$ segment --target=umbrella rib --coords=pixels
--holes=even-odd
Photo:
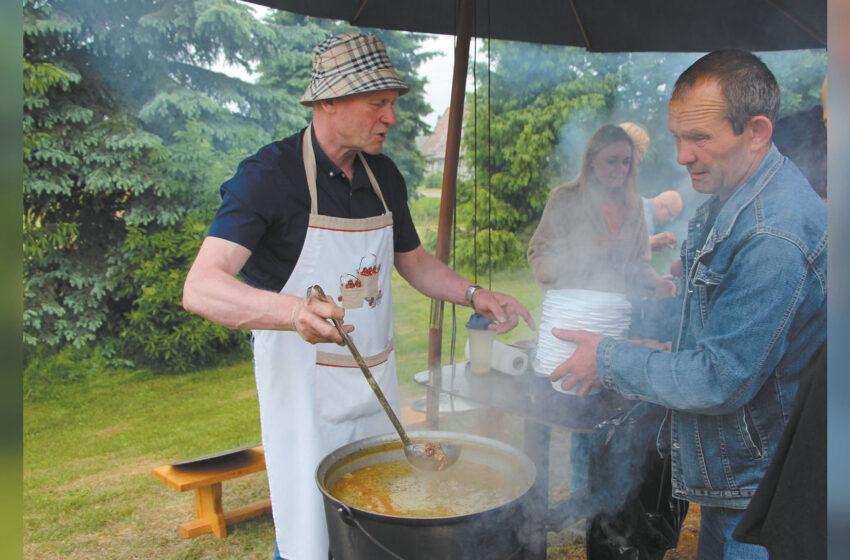
[[[762,0],[784,15],[795,24],[812,37],[824,45],[826,45],[826,40],[813,28],[807,24],[799,20],[790,10],[779,4],[774,0]]]
[[[356,25],[359,18],[366,5],[368,2],[368,0],[363,0],[352,18],[351,17],[350,24],[352,25]]]
[[[577,23],[582,34],[585,44],[585,48],[590,51],[591,49],[591,44],[584,25],[580,16],[577,10],[574,0],[570,0],[570,4],[575,17]]]

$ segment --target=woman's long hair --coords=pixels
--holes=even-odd
[[[637,168],[634,143],[624,129],[615,125],[607,124],[602,126],[591,136],[586,146],[582,161],[580,173],[571,186],[580,190],[583,195],[590,195],[589,189],[592,185],[593,172],[591,168],[591,162],[601,150],[616,142],[626,142],[630,146],[632,154],[632,160],[628,174],[625,180],[623,191],[623,198],[626,210],[626,216],[632,216],[635,212],[642,211],[642,207],[637,187]]]

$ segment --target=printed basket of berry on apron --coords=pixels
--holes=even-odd
[[[372,298],[376,296],[379,290],[378,285],[378,273],[380,268],[377,264],[377,258],[375,254],[369,253],[361,258],[360,263],[357,269],[357,278],[365,290],[365,298]]]
[[[361,280],[356,276],[352,274],[342,274],[340,277],[340,294],[339,299],[342,303],[342,307],[346,309],[354,309],[362,307],[364,301],[367,297],[366,289],[363,285]]]

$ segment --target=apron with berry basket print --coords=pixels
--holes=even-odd
[[[294,331],[256,330],[254,334],[254,361],[262,434],[277,542],[281,556],[289,560],[316,560],[328,557],[328,538],[322,498],[315,479],[315,471],[322,458],[339,447],[356,440],[393,431],[393,427],[359,368],[346,347],[328,343],[314,345],[306,342]],[[384,214],[370,218],[352,219],[319,215],[317,207],[316,168],[310,125],[302,138],[302,150],[311,200],[311,211],[304,245],[295,267],[281,293],[304,297],[308,288],[316,283],[345,310],[344,323],[355,325],[352,338],[391,405],[399,413],[399,396],[392,339],[393,325],[390,279],[394,256],[392,219],[374,175],[362,155],[358,155],[385,210]]]

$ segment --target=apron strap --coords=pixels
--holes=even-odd
[[[377,181],[371,169],[362,153],[363,152],[358,152],[358,156],[364,167],[368,176],[374,191],[377,195],[381,202],[384,207],[385,213],[390,212],[385,202],[380,189]]]
[[[317,169],[314,152],[312,144],[312,121],[306,129],[302,142],[302,155],[311,202],[311,214],[318,214],[317,205],[317,187],[316,183]]]
[[[302,155],[311,202],[311,214],[315,215],[318,214],[317,203],[317,186],[316,181],[317,173],[317,169],[314,150],[312,144],[312,121],[306,129],[302,141]],[[360,151],[357,154],[364,167],[374,191],[383,205],[385,214],[390,212],[381,191],[378,183],[370,167]]]

